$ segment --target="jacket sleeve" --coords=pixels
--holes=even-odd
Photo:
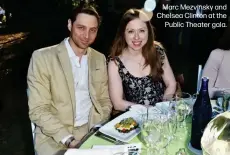
[[[28,88],[28,94],[29,116],[32,122],[33,122],[41,129],[42,133],[49,137],[51,137],[58,143],[60,143],[62,139],[70,134],[68,131],[60,121],[51,110],[52,110],[52,107],[53,103],[50,88],[50,79],[48,71],[44,57],[40,51],[35,51],[32,56],[29,67],[28,72],[27,78]]]

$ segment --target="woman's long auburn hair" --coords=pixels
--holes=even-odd
[[[149,65],[150,65],[151,70],[150,73],[154,80],[156,80],[160,79],[163,73],[162,65],[162,61],[159,54],[156,50],[155,46],[154,45],[154,35],[153,28],[150,22],[148,21],[144,23],[146,23],[148,31],[148,38],[147,43],[143,46],[142,50],[142,54],[145,60],[144,68],[145,67]],[[131,21],[140,17],[138,16],[143,13],[145,13],[138,9],[129,9],[123,16],[120,22],[120,24],[117,31],[116,36],[113,43],[111,50],[110,56],[114,61],[116,56],[120,56],[125,48],[129,47],[128,46],[125,39],[125,32],[127,24]]]

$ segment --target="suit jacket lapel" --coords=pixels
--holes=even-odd
[[[89,78],[88,76],[89,89],[91,94],[95,94],[95,91],[93,87],[92,86],[92,78],[93,74],[92,76],[93,73],[92,73],[95,69],[96,63],[94,59],[93,58],[93,53],[90,48],[87,49],[88,55],[88,74]]]
[[[75,96],[74,81],[73,77],[72,68],[68,54],[67,48],[66,47],[64,41],[62,42],[58,45],[59,54],[58,52],[58,57],[60,61],[60,63],[63,69],[63,71],[65,75],[68,87],[69,87],[70,96],[72,101],[72,103],[74,114],[75,116],[76,110],[76,103]]]
[[[94,94],[96,94],[95,89],[96,88],[94,88],[92,83],[93,83],[92,77],[93,77],[96,70],[98,66],[96,59],[96,55],[95,57],[94,53],[90,47],[87,49],[88,55],[88,74],[89,72],[88,76],[89,75],[88,79],[89,85],[90,97],[91,95],[92,102],[97,111],[102,111],[100,110],[101,108],[97,105],[99,104],[96,104],[97,101]]]

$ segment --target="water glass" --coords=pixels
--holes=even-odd
[[[169,110],[167,116],[167,121],[165,123],[165,131],[167,135],[168,133],[168,137],[170,143],[175,137],[176,132],[177,128],[177,116],[175,111],[173,110]]]
[[[140,117],[142,117],[141,132],[141,138],[142,142],[146,145],[147,150],[147,154],[151,155],[156,153],[157,150],[157,154],[163,155],[167,155],[165,147],[168,145],[168,139],[166,135],[164,133],[166,132],[162,132],[164,127],[164,123],[165,121],[163,117],[158,117],[160,116],[150,114],[146,115],[145,114]]]
[[[186,125],[186,120],[187,116],[191,114],[193,106],[194,99],[193,98],[189,93],[188,93],[183,92],[176,95],[176,107],[175,107],[177,115],[177,121],[179,122],[179,126],[181,127],[185,127]]]

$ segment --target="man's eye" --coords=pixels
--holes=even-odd
[[[84,27],[78,27],[78,29],[83,30],[84,30]]]
[[[92,32],[96,32],[98,30],[94,29],[89,30]]]

